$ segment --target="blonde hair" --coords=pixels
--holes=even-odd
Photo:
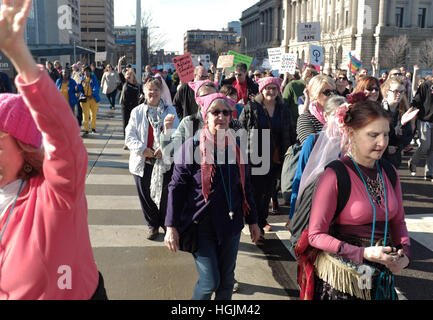
[[[130,70],[129,68],[125,74],[125,78],[128,74],[131,75],[132,75],[134,84],[137,85],[139,85],[137,77],[134,71],[130,68]]]
[[[381,88],[383,98],[387,97],[388,92],[392,84],[397,84],[401,86],[405,87],[403,80],[399,77],[393,77],[385,81]],[[405,93],[401,93],[401,99],[397,107],[399,114],[400,118],[409,108],[409,103]]]
[[[336,85],[334,80],[330,77],[327,75],[317,75],[311,79],[308,85],[308,88],[311,100],[316,100],[319,96],[322,90],[325,85],[329,85],[334,91],[336,89]]]

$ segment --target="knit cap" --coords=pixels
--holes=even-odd
[[[40,148],[42,143],[42,136],[36,125],[32,116],[21,95],[13,94],[0,94],[0,131],[7,133],[22,142],[36,148]]]

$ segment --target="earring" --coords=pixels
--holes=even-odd
[[[28,174],[32,172],[33,171],[33,167],[29,164],[25,163],[23,168],[24,172]]]

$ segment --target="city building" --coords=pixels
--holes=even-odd
[[[59,60],[63,66],[74,61],[74,51],[76,56],[80,54],[88,52],[86,49],[81,47],[80,16],[80,0],[34,0],[29,15],[26,28],[25,37],[31,51],[36,57],[39,62],[43,62],[46,60]]]
[[[91,48],[98,52],[107,52],[106,63],[118,63],[115,60],[115,47],[114,24],[114,0],[81,0],[80,6],[81,12],[81,42],[83,46]],[[93,61],[94,57],[89,56],[88,59]]]
[[[114,27],[115,41],[115,61],[118,61],[119,57],[126,56],[127,63],[136,64],[136,26],[134,25],[132,26],[118,26]],[[142,65],[147,65],[149,60],[148,47],[148,41],[147,43],[148,35],[147,28],[142,28],[141,39]]]
[[[153,68],[160,69],[160,67],[172,63],[172,59],[180,55],[180,53],[176,51],[166,51],[162,49],[161,49],[157,51],[150,52],[150,63],[149,63]]]
[[[370,62],[373,56],[378,58],[379,68],[390,68],[394,59],[390,59],[390,53],[397,42],[403,48],[401,55],[405,55],[403,64],[409,68],[413,65],[418,63],[423,52],[421,47],[424,41],[433,39],[433,0],[350,0],[294,0],[290,1],[272,0],[262,0],[243,12],[241,18],[243,38],[242,44],[244,53],[258,57],[265,57],[267,48],[282,46],[288,52],[298,54],[298,58],[309,63],[309,45],[313,44],[322,46],[324,55],[324,67],[339,67],[347,69],[349,62],[349,51],[362,61],[364,67],[371,68]],[[297,27],[300,22],[321,22],[321,40],[313,42],[298,42]],[[282,20],[281,30],[277,27],[278,23],[268,22],[273,20],[278,22],[280,7]],[[395,40],[404,35],[408,37],[399,41]]]
[[[261,0],[243,12],[240,20],[242,29],[242,52],[247,55],[258,58],[263,58],[267,57],[267,49],[281,46],[283,27],[283,13],[282,2],[286,2],[279,0]]]
[[[226,31],[232,31],[236,32],[237,36],[242,36],[242,30],[240,21],[232,21],[228,23],[228,26]]]
[[[184,35],[184,53],[189,52],[192,54],[209,54],[212,62],[217,63],[218,56],[231,50],[238,52],[240,51],[240,37],[238,37],[235,31],[231,31],[201,30],[188,30]]]

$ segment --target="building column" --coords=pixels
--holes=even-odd
[[[298,0],[297,4],[296,21],[295,26],[296,24],[296,31],[298,25],[301,21],[302,11],[302,5],[301,0]],[[296,33],[296,37],[297,41],[299,41],[299,39],[297,39],[298,35],[297,34],[297,30]]]
[[[387,14],[386,5],[386,0],[380,0],[379,7],[379,15],[378,26],[381,27],[385,26],[386,24],[386,12]]]
[[[357,30],[357,24],[358,16],[357,18],[358,12],[358,0],[352,0],[351,3],[352,7],[351,12],[351,20],[352,32],[356,31],[355,32],[356,34]]]
[[[307,0],[303,0],[302,3],[302,21],[300,22],[307,22],[307,17],[308,7]]]
[[[283,7],[284,15],[283,20],[284,36],[282,46],[283,44],[284,48],[288,48],[289,44],[290,37],[291,31],[291,26],[289,23],[289,17],[291,16],[291,12],[290,11],[291,5],[285,0],[283,0],[282,5],[283,3]]]
[[[296,38],[296,34],[297,30],[296,21],[297,3],[296,2],[292,2],[291,5],[292,16],[291,21],[292,26],[291,33],[291,39],[294,41]]]
[[[317,0],[317,5],[315,9],[316,10],[315,15],[315,22],[320,22],[320,18],[321,6],[321,1],[323,0]],[[314,7],[314,4],[311,6]]]
[[[344,4],[345,1],[341,0],[340,1],[340,8],[339,12],[340,16],[339,26],[337,27],[341,30],[344,30],[345,15]]]
[[[329,6],[328,0],[324,0],[324,19],[323,28],[325,33],[327,33],[329,31],[328,18],[328,4]]]
[[[389,10],[388,11],[389,13],[388,22],[390,26],[395,26],[395,16],[396,4],[396,0],[390,0]]]
[[[332,33],[333,32],[337,29],[336,24],[336,0],[331,0],[331,8],[330,14],[331,12],[331,17],[330,24],[331,24],[329,29]]]
[[[274,10],[274,24],[273,28],[274,36],[274,42],[276,47],[280,47],[282,45],[278,36],[282,27],[281,23],[280,25],[279,6],[279,4],[276,0]]]
[[[419,0],[413,0],[411,6],[412,13],[411,18],[411,22],[410,26],[413,28],[414,28],[418,26],[418,14],[419,4]]]

